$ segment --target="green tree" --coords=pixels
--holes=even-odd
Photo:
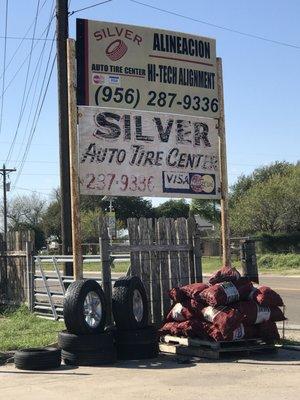
[[[217,200],[195,199],[192,199],[191,206],[191,210],[194,215],[198,214],[202,217],[203,217],[210,222],[218,224],[220,223],[220,202]]]
[[[37,193],[33,193],[30,195],[17,196],[9,202],[8,209],[8,222],[10,230],[31,230],[35,232],[35,245],[38,250],[45,244],[45,237],[42,225],[43,214],[45,210],[46,206],[46,200],[41,198]]]
[[[183,199],[179,199],[181,200],[170,200],[165,202],[161,204],[155,208],[155,214],[157,218],[161,217],[174,218],[176,219],[181,217],[188,218],[189,214],[189,208],[190,210],[189,204]]]
[[[231,206],[230,213],[232,231],[236,234],[251,234],[260,232],[264,232],[273,234],[277,232],[291,232],[296,230],[300,230],[300,166],[288,167],[288,170],[278,173],[266,174],[264,178],[259,181],[252,183],[250,188],[240,195]]]
[[[250,175],[246,176],[243,174],[238,178],[236,183],[232,186],[230,191],[229,202],[232,207],[251,187],[258,183],[262,183],[268,181],[272,176],[277,175],[284,176],[292,172],[295,166],[292,164],[284,161],[282,162],[277,161],[269,165],[257,168],[253,171]]]
[[[86,210],[88,211],[81,211],[81,226],[82,242],[87,243],[98,243],[99,239],[99,218],[102,213],[102,211],[90,210]]]
[[[130,218],[141,218],[139,217],[153,218],[155,215],[153,207],[151,201],[144,198],[138,197],[125,197],[122,196],[114,198],[113,203],[113,207],[116,213],[116,219],[119,220],[123,227],[127,227],[127,219]],[[102,211],[109,211],[109,201],[102,201]]]

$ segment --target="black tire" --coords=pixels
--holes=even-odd
[[[115,330],[114,333],[115,341],[118,343],[126,344],[130,344],[134,343],[141,344],[158,341],[158,332],[154,325],[150,325],[146,327],[146,328],[134,330]]]
[[[148,323],[148,302],[144,286],[140,278],[135,276],[133,277],[122,277],[116,281],[113,289],[112,300],[112,306],[114,319],[118,329],[124,330],[144,328]],[[134,312],[133,301],[134,295],[137,291],[143,306],[140,317],[136,319]]]
[[[14,361],[16,368],[24,370],[47,370],[56,369],[60,367],[61,363],[61,350],[54,348],[30,348],[28,349],[22,349],[16,352],[14,356]]]
[[[72,334],[66,331],[63,331],[58,333],[58,345],[61,349],[72,352],[87,352],[91,351],[91,352],[100,350],[106,347],[112,347],[114,342],[113,335],[111,332],[106,332],[98,334],[90,335],[80,335]]]
[[[106,305],[105,296],[99,284],[94,280],[80,280],[72,283],[67,289],[64,300],[63,311],[65,324],[69,333],[81,335],[88,334],[95,334],[103,332],[106,321]],[[98,297],[102,312],[101,311],[100,320],[96,322],[94,326],[87,323],[84,313],[84,302],[90,292],[91,295],[92,291],[94,296]],[[95,313],[90,315],[94,317]]]
[[[81,352],[68,352],[62,349],[62,359],[66,365],[85,366],[94,366],[109,365],[115,363],[117,359],[116,355],[116,351],[115,347],[111,346],[96,352],[87,352],[89,351]]]
[[[159,349],[158,344],[158,336],[157,331],[152,325],[143,329],[136,330],[122,331],[116,331],[115,334],[117,354],[118,359],[123,360],[152,359],[157,357]]]

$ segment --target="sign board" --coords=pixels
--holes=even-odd
[[[216,45],[214,39],[170,31],[106,22],[77,19],[77,97],[79,105],[140,110],[188,115],[202,117],[219,118],[219,111],[216,71]]]
[[[80,106],[78,110],[79,148],[79,166],[80,190],[82,194],[119,196],[166,197],[197,198],[215,199],[220,198],[220,188],[217,121],[214,119],[153,112]]]

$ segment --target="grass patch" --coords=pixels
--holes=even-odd
[[[277,254],[267,253],[269,254],[264,254],[257,257],[257,260],[259,271],[277,271],[281,272],[288,271],[294,271],[294,273],[300,273],[300,254]]]
[[[43,347],[57,341],[57,337],[58,331],[64,329],[64,323],[39,318],[30,312],[27,307],[23,305],[17,308],[11,308],[0,310],[0,351],[5,351],[14,350],[22,348],[39,347]]]

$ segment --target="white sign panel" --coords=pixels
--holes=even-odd
[[[218,142],[218,133],[215,120],[208,118],[201,118],[172,114],[165,114],[131,110],[102,108],[96,107],[79,107],[78,111],[79,135],[79,169],[81,193],[91,195],[159,197],[205,198],[212,199],[220,198],[220,188]]]
[[[95,106],[153,111],[205,117],[218,118],[219,112],[216,71],[216,44],[214,39],[183,33],[123,24],[77,19],[77,64],[78,78],[77,83],[78,105]]]

